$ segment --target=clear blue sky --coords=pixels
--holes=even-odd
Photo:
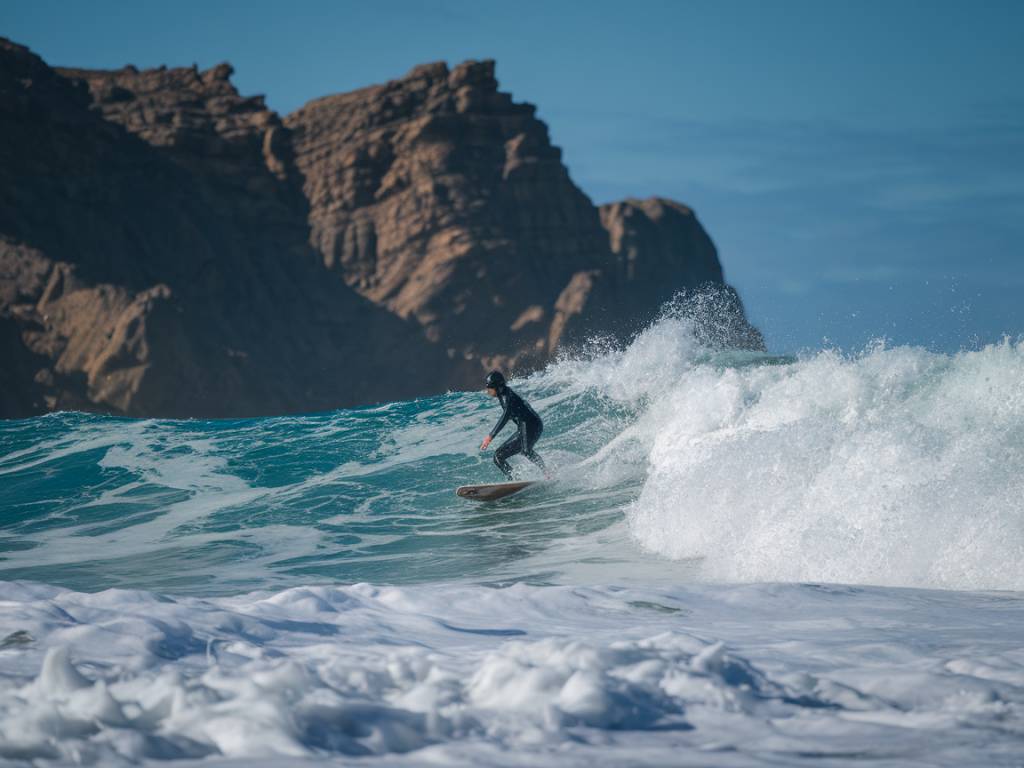
[[[361,2],[16,2],[0,5],[0,33],[32,48],[51,64],[102,67],[233,63],[240,92],[266,94],[268,105],[285,114],[309,99],[397,77],[422,61],[496,58],[501,88],[537,105],[578,184],[597,202],[658,193],[693,205],[718,246],[728,279],[735,284],[775,350],[789,351],[831,343],[856,350],[875,337],[951,350],[1024,331],[1024,1],[760,2]]]

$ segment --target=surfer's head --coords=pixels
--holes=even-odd
[[[505,379],[503,375],[500,371],[494,370],[489,373],[485,380],[485,386],[488,394],[492,397],[496,397],[506,385]]]

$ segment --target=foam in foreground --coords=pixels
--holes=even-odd
[[[144,592],[113,590],[92,595],[9,582],[3,585],[5,646],[0,652],[0,756],[16,763],[76,762],[111,765],[214,757],[241,765],[299,765],[333,756],[375,765],[786,765],[808,759],[815,765],[1018,765],[1024,734],[1024,653],[1020,646],[1024,604],[1019,595],[813,586],[696,586],[669,590],[554,587],[320,587],[219,599],[171,599]]]

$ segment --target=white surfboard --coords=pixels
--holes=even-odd
[[[460,497],[476,501],[491,501],[503,498],[516,493],[530,486],[535,485],[539,481],[523,481],[519,482],[513,482],[471,485],[462,486],[456,489],[456,494]]]

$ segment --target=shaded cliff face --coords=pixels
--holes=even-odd
[[[573,183],[534,108],[498,91],[492,61],[426,65],[391,83],[314,101],[282,121],[259,97],[243,98],[230,83],[231,69],[53,70],[26,49],[0,39],[0,346],[0,415],[15,416],[68,407],[138,415],[221,416],[318,410],[478,386],[486,368],[539,366],[567,343],[597,333],[626,334],[648,320],[676,290],[723,279],[713,245],[689,210],[668,200],[628,201],[597,209]],[[725,343],[761,344],[738,310],[744,333]]]
[[[696,331],[703,344],[716,347],[733,347],[764,350],[764,341],[759,331],[748,322],[738,293],[725,282],[715,246],[691,209],[681,203],[661,198],[650,198],[642,200],[632,199],[600,206],[601,221],[608,234],[614,263],[606,275],[600,298],[594,299],[604,305],[600,317],[585,318],[580,329],[585,333],[589,325],[604,324],[611,333],[628,333],[650,321],[652,310],[674,300],[676,310],[697,320]]]
[[[673,289],[723,282],[722,269],[714,245],[690,208],[677,202],[660,198],[649,198],[644,200],[631,199],[601,206],[600,215],[602,224],[607,231],[614,260],[614,281],[622,293],[619,300],[628,302],[639,309],[657,305],[671,298]]]
[[[317,257],[308,244],[307,209],[299,187],[288,181],[287,157],[275,151],[275,132],[285,129],[260,103],[240,98],[228,82],[226,67],[200,73],[189,69],[58,74],[26,49],[0,41],[0,186],[0,332],[6,361],[2,405],[7,416],[63,408],[94,409],[137,415],[234,415],[316,409],[416,394],[415,385],[393,381],[391,355],[405,355],[436,377],[441,361],[428,346],[408,342],[417,330],[334,281],[324,281]]]

